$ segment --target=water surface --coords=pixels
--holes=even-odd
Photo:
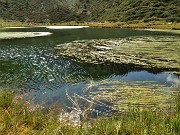
[[[20,89],[22,92],[29,93],[35,102],[43,102],[48,105],[59,101],[62,105],[69,106],[72,104],[67,98],[67,91],[71,96],[74,92],[82,96],[87,95],[87,92],[84,92],[84,89],[89,86],[90,82],[98,82],[103,80],[112,81],[117,81],[121,80],[131,82],[133,83],[137,81],[149,81],[153,84],[159,84],[164,85],[168,87],[174,87],[176,84],[171,80],[176,80],[179,78],[175,75],[171,74],[154,70],[148,71],[143,69],[128,67],[125,65],[101,65],[83,64],[77,63],[73,61],[59,57],[54,55],[54,47],[59,44],[71,42],[76,40],[101,39],[105,39],[122,38],[134,36],[155,35],[169,35],[168,33],[138,30],[122,29],[93,28],[71,29],[48,29],[44,27],[40,28],[0,29],[0,31],[13,32],[49,32],[53,33],[52,35],[41,37],[13,39],[0,40],[0,88],[5,89]]]

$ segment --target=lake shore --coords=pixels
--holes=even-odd
[[[48,109],[36,108],[34,109],[30,108],[29,104],[21,98],[16,96],[11,92],[4,92],[0,91],[0,122],[1,120],[0,127],[0,134],[33,134],[33,135],[48,134],[54,135],[59,134],[79,135],[88,134],[93,134],[91,135],[100,134],[98,135],[107,134],[111,134],[115,135],[124,134],[131,134],[135,135],[144,134],[152,134],[156,135],[161,134],[170,134],[175,135],[180,133],[180,129],[179,125],[180,121],[180,97],[178,94],[175,102],[173,106],[170,106],[168,112],[165,112],[159,108],[155,109],[151,108],[131,108],[128,113],[122,113],[117,116],[105,118],[89,119],[87,117],[83,117],[82,122],[80,126],[75,126],[68,123],[70,116],[65,117],[68,119],[63,119],[60,117],[62,113],[62,109],[56,106]]]
[[[180,23],[174,23],[170,22],[158,21],[145,22],[141,21],[125,22],[73,22],[75,21],[70,22],[66,22],[52,23],[44,24],[46,23],[27,23],[16,21],[5,21],[1,19],[0,20],[0,28],[3,27],[24,27],[41,26],[88,26],[92,27],[109,28],[122,28],[139,29],[167,29],[176,30],[180,30]]]
[[[176,23],[166,22],[159,21],[145,22],[140,21],[136,22],[130,22],[132,23],[126,22],[85,22],[81,23],[73,22],[57,23],[52,24],[55,25],[86,25],[92,27],[109,28],[127,28],[136,29],[138,28],[143,29],[147,28],[148,29],[152,28],[153,29],[165,29],[180,30],[180,23]]]

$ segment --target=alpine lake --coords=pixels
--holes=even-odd
[[[160,31],[154,31],[138,30],[114,28],[89,28],[91,27],[66,29],[53,29],[46,27],[29,27],[24,28],[0,28],[0,90],[11,90],[15,91],[34,106],[38,104],[45,106],[49,106],[57,104],[70,111],[74,108],[85,110],[91,107],[91,116],[106,115],[110,115],[119,112],[127,111],[129,107],[154,107],[165,108],[174,103],[174,97],[177,93],[176,89],[180,87],[180,52],[180,34]],[[87,50],[86,43],[98,45],[99,48]],[[94,58],[91,54],[96,54],[97,59]],[[113,43],[113,50],[109,49]],[[37,34],[43,34],[40,36]]]

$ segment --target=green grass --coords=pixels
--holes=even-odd
[[[5,91],[1,91],[0,94],[0,134],[12,135],[39,135],[43,134],[52,135],[59,135],[63,134],[74,135],[143,135],[147,134],[156,135],[176,135],[180,134],[180,95],[177,96],[176,102],[176,106],[170,108],[169,113],[157,109],[153,110],[146,108],[134,108],[130,109],[128,113],[123,113],[118,116],[106,118],[99,118],[95,120],[90,121],[91,125],[90,128],[87,124],[86,125],[87,121],[84,122],[81,127],[73,127],[65,123],[60,123],[57,116],[60,114],[59,108],[49,109],[37,109],[33,111],[28,103],[18,96],[17,96],[11,92]]]
[[[57,121],[52,118],[49,118],[49,116],[47,112],[43,112],[38,110],[34,111],[32,111],[29,107],[28,103],[24,101],[20,98],[15,99],[15,95],[13,93],[5,91],[6,92],[1,92],[0,97],[0,134],[18,134],[16,135],[23,134],[37,134],[48,133],[50,129],[51,130],[52,130],[59,125],[58,124]]]
[[[135,29],[139,28],[142,29],[146,28],[161,29],[167,29],[180,30],[180,23],[169,23],[165,21],[154,21],[144,22],[143,20],[133,21],[131,23],[127,22],[118,22],[120,21],[115,22],[111,22],[107,21],[103,22],[78,22],[74,21],[54,23],[42,24],[44,23],[25,23],[18,21],[6,21],[0,18],[0,28],[3,27],[22,27],[35,26],[50,25],[59,26],[68,25],[72,26],[76,25],[81,26],[86,25],[92,27],[112,28],[131,28]]]
[[[180,23],[169,23],[165,21],[153,21],[145,22],[142,20],[137,20],[139,21],[135,20],[137,21],[131,21],[131,23],[129,22],[118,22],[120,21],[115,22],[111,22],[107,21],[103,22],[92,22],[94,21],[88,22],[79,22],[73,21],[69,22],[57,23],[52,23],[47,25],[79,25],[81,26],[86,25],[92,27],[110,28],[130,28],[135,29],[139,28],[142,29],[146,28],[161,29],[167,29],[176,30],[180,30]]]
[[[25,23],[18,21],[6,21],[0,18],[0,28],[3,27],[20,27],[31,26],[31,24]]]

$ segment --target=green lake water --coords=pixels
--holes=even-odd
[[[96,91],[96,87],[94,85],[98,86],[104,79],[106,82],[119,81],[128,82],[128,84],[139,82],[151,82],[151,84],[159,84],[169,88],[175,87],[179,84],[177,84],[178,77],[175,75],[160,71],[155,70],[151,70],[147,71],[143,69],[129,67],[125,65],[102,65],[82,64],[66,59],[56,56],[54,52],[54,47],[59,44],[71,42],[77,40],[104,39],[122,38],[136,36],[140,36],[149,35],[158,36],[169,35],[169,33],[144,31],[142,30],[118,29],[94,28],[70,29],[59,29],[54,30],[43,27],[39,28],[35,27],[33,28],[5,29],[0,29],[0,32],[50,32],[53,34],[48,36],[30,38],[8,39],[0,40],[0,89],[10,90],[13,89],[17,89],[21,92],[26,94],[26,98],[33,99],[33,102],[36,103],[42,102],[47,105],[55,103],[59,103],[65,106],[73,106],[67,97],[67,93],[70,95],[74,95],[74,93],[86,98],[89,98],[89,91],[86,90],[92,83],[94,84],[91,88],[92,91]],[[112,103],[104,101],[98,102],[99,106],[95,109],[108,110]],[[80,101],[83,107],[85,101]],[[107,82],[104,85],[108,87]]]

